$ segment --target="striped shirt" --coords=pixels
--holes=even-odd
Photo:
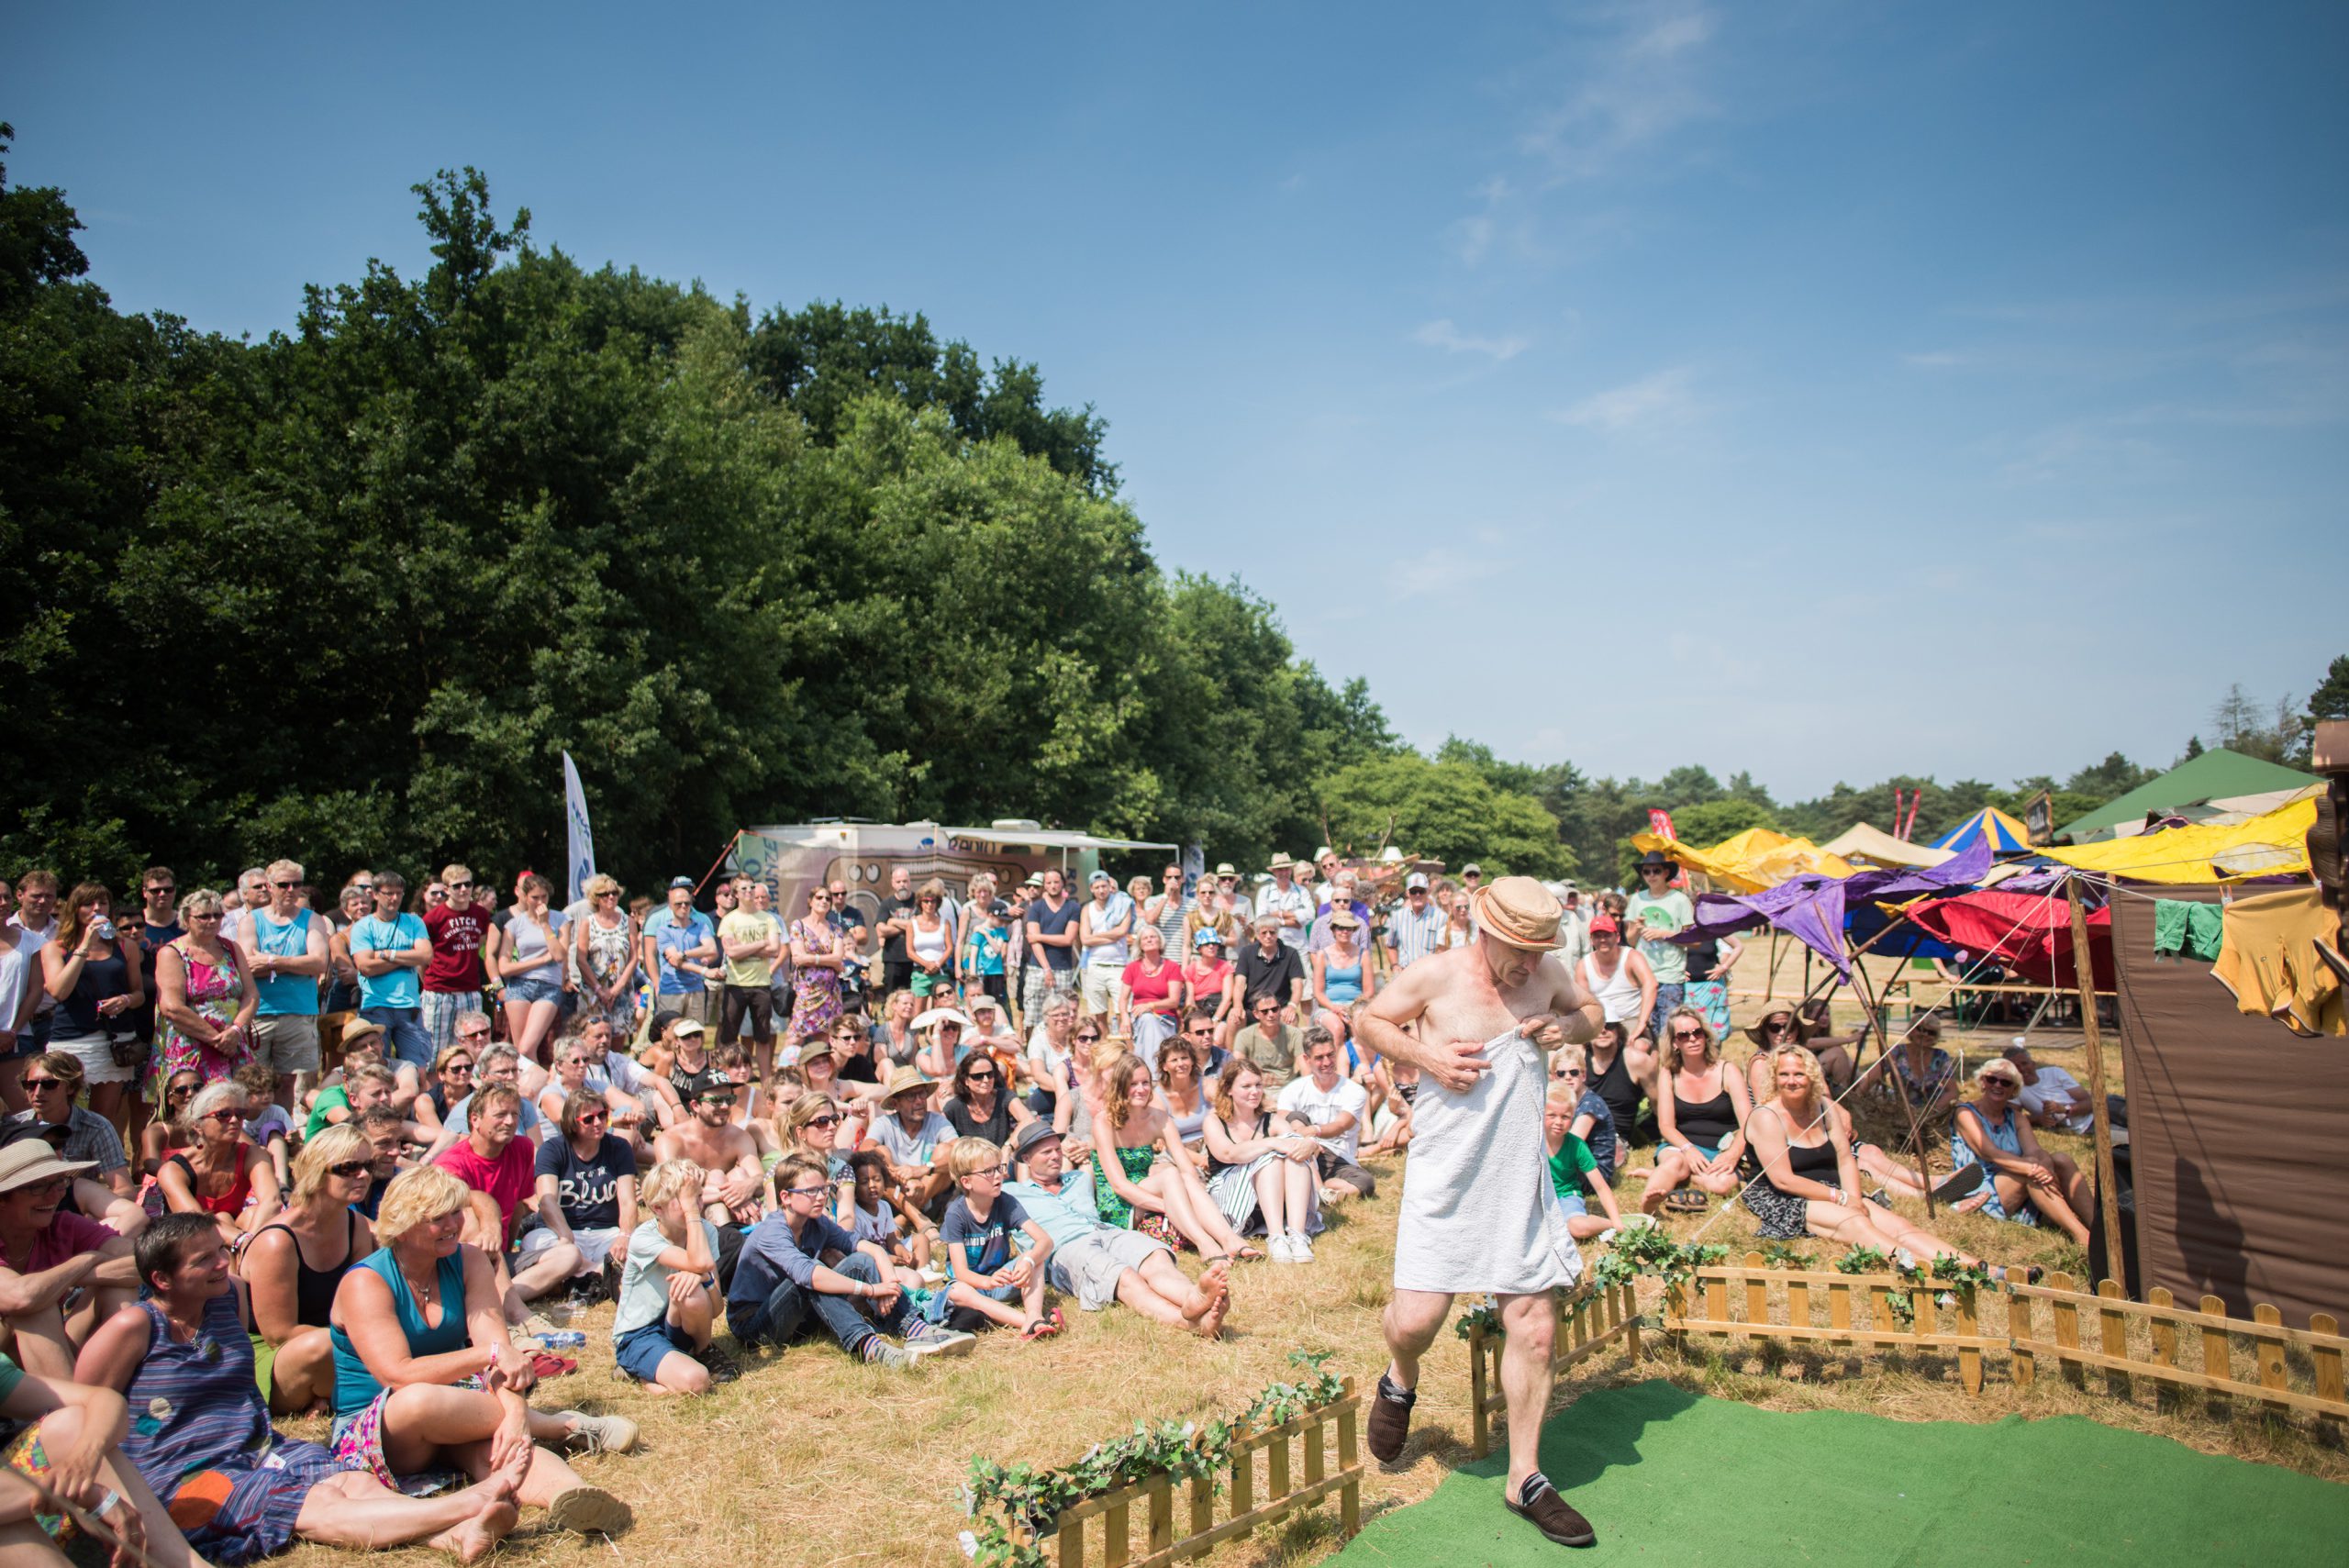
[[[1388,914],[1386,941],[1396,954],[1396,966],[1399,970],[1422,958],[1442,950],[1442,938],[1446,917],[1431,899],[1415,914],[1408,903]]]

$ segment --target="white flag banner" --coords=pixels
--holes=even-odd
[[[567,751],[562,753],[567,831],[568,879],[567,904],[576,904],[584,895],[584,884],[596,873],[588,812],[579,773]]]

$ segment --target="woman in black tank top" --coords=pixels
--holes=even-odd
[[[344,1273],[375,1247],[370,1225],[352,1207],[365,1198],[372,1184],[373,1146],[354,1124],[330,1125],[306,1142],[294,1162],[292,1196],[282,1217],[258,1232],[244,1251],[241,1269],[250,1289],[253,1320],[262,1343],[258,1348],[272,1408],[282,1414],[302,1414],[328,1398],[333,1386],[334,1364],[329,1335],[330,1311]]]
[[[1848,1115],[1828,1098],[1825,1078],[1816,1055],[1799,1045],[1778,1051],[1775,1064],[1776,1098],[1754,1110],[1749,1122],[1753,1151],[1762,1174],[1744,1188],[1743,1201],[1760,1222],[1760,1235],[1770,1240],[1821,1239],[1892,1252],[1904,1248],[1922,1261],[1948,1252],[1965,1262],[1976,1261],[1890,1210],[1862,1200]]]
[[[1607,1104],[1619,1137],[1627,1143],[1631,1142],[1643,1094],[1631,1069],[1621,1024],[1604,1025],[1598,1038],[1593,1041],[1588,1051],[1589,1069],[1588,1088]],[[1603,1068],[1598,1063],[1599,1050],[1611,1041],[1614,1056]]]
[[[1675,1009],[1665,1020],[1656,1101],[1659,1146],[1657,1162],[1641,1202],[1643,1212],[1653,1213],[1667,1206],[1679,1210],[1702,1211],[1705,1192],[1726,1196],[1737,1192],[1750,1098],[1742,1076],[1721,1062],[1719,1040],[1701,1014],[1686,1006]],[[1697,1190],[1674,1197],[1684,1184]]]

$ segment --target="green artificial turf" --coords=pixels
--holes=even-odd
[[[1652,1382],[1587,1394],[1549,1421],[1540,1451],[1544,1473],[1597,1529],[1598,1546],[1576,1551],[1553,1545],[1501,1506],[1504,1453],[1451,1474],[1430,1499],[1377,1517],[1332,1561],[1348,1568],[1647,1562],[1747,1568],[1885,1568],[1888,1565],[2062,1564],[2068,1568],[2309,1563],[2349,1561],[2349,1487],[2259,1463],[2200,1453],[2170,1440],[2070,1417],[1989,1423],[1910,1423],[1845,1412],[1771,1412]]]

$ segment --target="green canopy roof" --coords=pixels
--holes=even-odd
[[[2318,776],[2221,748],[2209,750],[2062,828],[2058,832],[2074,840],[2143,818],[2148,812],[2175,810],[2211,801],[2299,788],[2322,782]]]

